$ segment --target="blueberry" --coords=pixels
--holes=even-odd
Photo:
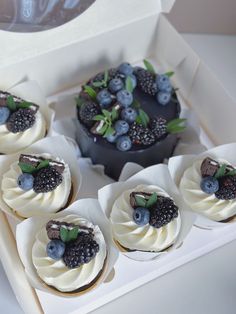
[[[134,210],[133,215],[133,219],[136,224],[142,226],[143,226],[149,223],[150,217],[150,213],[148,209],[140,207],[139,207],[135,209]]]
[[[126,134],[129,130],[129,125],[126,121],[122,120],[118,120],[117,122],[116,120],[115,126],[115,130],[117,135],[122,135]]]
[[[34,181],[34,177],[30,174],[25,173],[21,174],[18,178],[17,183],[18,185],[22,190],[27,191],[31,190],[33,187]]]
[[[112,98],[111,95],[107,89],[104,89],[100,91],[97,95],[97,100],[102,108],[108,108],[112,102]]]
[[[171,98],[171,94],[166,92],[159,92],[157,95],[157,99],[160,104],[164,106],[168,104],[170,102]]]
[[[1,125],[5,124],[8,119],[10,115],[10,110],[6,107],[0,107],[0,125]]]
[[[126,108],[130,106],[133,102],[133,96],[131,92],[130,94],[130,92],[126,90],[122,90],[117,93],[117,100],[120,104],[122,107]]]
[[[133,123],[136,120],[137,116],[137,112],[134,108],[128,107],[130,108],[126,108],[122,110],[121,114],[121,118],[129,123]]]
[[[168,76],[164,74],[160,75],[157,75],[156,82],[157,86],[160,91],[166,91],[166,88],[170,88],[168,87],[172,85],[171,84]]]
[[[127,151],[131,149],[132,145],[131,138],[130,140],[129,136],[122,136],[117,139],[116,146],[119,151]]]
[[[118,68],[118,70],[120,73],[126,75],[124,76],[128,76],[132,74],[133,72],[133,67],[128,63],[122,63]]]
[[[109,83],[109,88],[112,93],[116,93],[122,89],[124,88],[124,84],[122,80],[119,78],[116,78],[112,79]]]
[[[209,176],[204,178],[203,178],[200,184],[202,191],[208,194],[212,194],[218,191],[219,189],[219,184],[218,180],[214,177]]]
[[[65,243],[60,240],[52,240],[47,244],[47,248],[46,249],[48,257],[49,257],[55,260],[58,260],[62,258],[65,251]]]
[[[129,76],[132,82],[133,89],[135,89],[137,85],[137,79],[135,75],[133,74],[129,75]]]
[[[114,135],[108,135],[106,138],[106,140],[110,143],[115,143],[118,137],[118,135],[116,134],[112,134]]]

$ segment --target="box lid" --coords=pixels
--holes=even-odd
[[[96,0],[84,13],[65,24],[55,28],[41,32],[29,33],[21,33],[5,31],[1,30],[0,33],[1,48],[0,53],[0,67],[2,67],[19,62],[23,60],[37,56],[48,52],[97,35],[125,25],[141,19],[147,18],[150,16],[157,15],[161,12],[169,12],[175,1],[176,0],[150,0],[146,1],[140,0]]]

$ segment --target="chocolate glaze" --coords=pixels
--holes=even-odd
[[[100,136],[93,135],[78,119],[76,122],[77,128],[76,135],[76,139],[84,157],[91,157],[93,164],[101,164],[105,166],[105,173],[109,176],[116,180],[118,180],[123,167],[128,162],[133,162],[139,164],[144,167],[146,167],[163,162],[164,158],[169,158],[172,154],[178,140],[178,136],[173,134],[169,134],[161,140],[148,147],[133,147],[130,151],[124,152],[119,151],[114,144],[108,142]],[[157,102],[156,98],[143,93],[140,89],[136,88],[134,92],[134,97],[141,105],[141,106],[150,117],[161,116],[165,118],[168,121],[172,120],[179,117],[180,109],[180,105],[177,98],[171,101],[166,106],[162,106]]]

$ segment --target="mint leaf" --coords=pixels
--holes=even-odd
[[[22,173],[26,173],[31,174],[35,172],[36,170],[37,169],[33,166],[29,164],[21,162],[19,162],[18,165],[20,168],[22,172]]]
[[[175,74],[174,73],[173,71],[168,71],[170,72],[166,72],[165,75],[169,77],[171,77]]]
[[[27,108],[31,108],[29,107],[34,106],[34,104],[30,102],[25,101],[21,102],[19,105],[18,103],[18,108],[23,108],[21,109]]]
[[[185,121],[186,123],[187,119],[183,119],[177,118],[178,119],[173,119],[173,120],[167,123],[167,132],[173,134],[179,133],[184,131],[186,128]]]
[[[147,70],[148,71],[153,74],[156,74],[156,72],[153,66],[148,60],[145,60],[143,61],[145,66]]]
[[[116,120],[118,117],[118,112],[114,107],[113,109],[112,107],[111,116],[112,121]]]
[[[134,88],[132,80],[130,76],[129,75],[126,79],[126,83],[125,81],[126,86],[126,90],[131,93],[133,93]]]
[[[153,206],[155,204],[156,204],[158,197],[156,192],[154,192],[149,198],[147,202],[146,207],[149,208]]]
[[[113,128],[110,126],[109,126],[106,131],[104,135],[104,137],[107,137],[114,134],[115,132],[114,128]]]
[[[106,132],[107,128],[107,124],[104,124],[100,130],[97,132],[102,135]]]
[[[109,73],[107,69],[104,74],[104,81],[106,87],[107,85],[107,84],[109,77]]]
[[[132,107],[136,109],[139,109],[141,107],[140,103],[136,100],[134,100],[132,104]]]
[[[42,161],[41,161],[37,167],[37,170],[41,170],[40,169],[48,167],[50,162],[49,160],[44,160]]]
[[[74,229],[69,230],[67,236],[67,240],[66,242],[72,241],[77,239],[79,231],[79,228],[77,227],[72,228]]]
[[[12,97],[11,95],[7,97],[6,101],[7,107],[8,107],[10,111],[15,111],[17,108],[17,106],[14,100],[13,95]]]
[[[111,114],[108,110],[104,109],[103,108],[102,112],[105,117],[109,119],[111,118]]]
[[[146,203],[147,203],[145,199],[146,198],[141,197],[137,195],[135,195],[135,201],[137,206],[142,207],[146,207]]]
[[[100,121],[104,120],[104,116],[102,115],[98,115],[94,116],[92,120],[96,121]]]
[[[84,87],[84,91],[94,100],[96,100],[97,95],[96,91],[90,86],[86,85]]]
[[[75,97],[76,105],[79,107],[81,107],[84,103],[85,102],[84,99],[82,99],[79,95],[76,99]]]
[[[68,242],[68,233],[69,233],[67,229],[63,227],[61,227],[60,230],[60,236],[61,240],[65,243]]]
[[[93,82],[93,84],[91,84],[95,87],[99,87],[98,88],[103,86],[104,85],[104,81],[100,81],[102,82]]]
[[[226,172],[226,176],[232,176],[236,175],[236,169],[234,169],[230,170],[227,174]]]
[[[149,118],[149,117],[144,110],[140,109],[139,110],[139,116],[141,120],[141,124],[145,127],[147,127],[148,124],[150,119]]]
[[[219,168],[214,176],[217,180],[218,179],[224,176],[226,171],[227,166],[228,165],[224,164],[219,167],[221,168]]]

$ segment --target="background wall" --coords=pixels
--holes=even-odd
[[[236,35],[236,0],[176,0],[175,4],[171,12],[168,17],[173,24],[180,32],[207,33],[227,34],[232,35]]]

